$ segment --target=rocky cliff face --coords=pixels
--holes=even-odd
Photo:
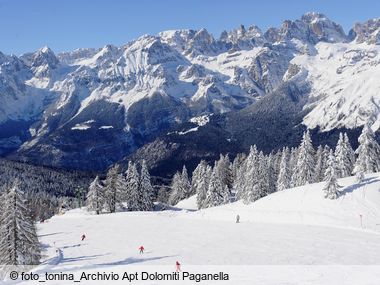
[[[375,18],[377,19],[372,19],[367,21],[364,23],[357,23],[349,33],[349,37],[354,40],[358,43],[363,43],[380,45],[380,18]]]

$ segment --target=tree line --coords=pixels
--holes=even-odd
[[[234,201],[241,200],[245,203],[251,203],[274,192],[303,185],[325,181],[322,190],[326,198],[336,199],[342,190],[336,179],[356,174],[357,182],[362,182],[366,173],[380,172],[380,148],[368,123],[363,126],[362,132],[358,139],[359,147],[354,151],[351,146],[347,133],[340,133],[335,150],[326,145],[320,145],[316,150],[313,146],[309,131],[304,132],[300,146],[293,148],[284,147],[282,150],[266,155],[255,146],[251,146],[248,154],[238,154],[232,163],[227,155],[220,155],[220,159],[212,167],[202,160],[194,171],[190,182],[185,166],[182,173],[178,172],[173,177],[171,186],[172,190],[168,202],[174,206],[181,200],[197,194],[197,205],[199,209],[225,204]]]
[[[117,210],[140,211],[151,211],[154,207],[154,193],[149,172],[145,160],[143,160],[140,166],[140,171],[138,171],[138,165],[130,161],[127,169],[125,173],[121,173],[119,164],[117,164],[109,169],[105,180],[101,180],[98,175],[90,185],[86,201],[88,210],[95,211],[97,215],[105,211],[112,213],[116,212]]]

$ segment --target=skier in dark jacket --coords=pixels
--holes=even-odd
[[[84,233],[81,237],[81,241],[85,241],[83,240],[87,237],[86,236]]]

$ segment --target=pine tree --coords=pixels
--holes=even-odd
[[[314,181],[316,182],[320,182],[324,180],[325,171],[324,166],[325,168],[324,154],[324,150],[322,146],[323,145],[319,145],[316,152],[315,159],[316,163],[314,175],[315,176]]]
[[[348,157],[349,157],[350,165],[351,169],[350,167],[349,177],[352,174],[356,159],[355,154],[355,152],[352,147],[349,140],[347,133],[344,133],[344,143],[346,147]]]
[[[243,153],[239,153],[235,158],[232,164],[231,168],[233,184],[236,180],[238,173],[239,168],[242,166],[246,158],[246,155]]]
[[[0,221],[0,265],[35,265],[40,263],[41,253],[40,245],[37,236],[35,226],[30,216],[30,212],[26,207],[26,203],[23,192],[20,189],[20,184],[18,180],[16,180],[11,188],[3,195],[2,210]]]
[[[209,174],[207,172],[207,165],[206,163],[203,159],[198,165],[194,171],[192,177],[192,193],[196,193],[197,197],[197,205],[198,209],[204,208],[204,204],[207,196]]]
[[[123,179],[123,178],[119,173],[119,165],[116,164],[116,165],[110,168],[107,174],[107,177],[105,183],[105,197],[106,205],[108,209],[113,214],[116,210],[117,206],[119,206],[124,199],[125,201],[124,195],[125,189],[125,185]]]
[[[182,170],[181,179],[181,183],[182,191],[184,194],[184,198],[187,198],[191,196],[192,195],[191,190],[191,184],[189,180],[187,169],[185,165],[184,165]]]
[[[241,162],[241,164],[237,167],[235,176],[233,184],[233,192],[235,196],[235,201],[240,200],[244,198],[245,190],[245,179],[246,171],[247,159],[245,159],[245,160]]]
[[[181,174],[178,172],[176,172],[172,179],[171,188],[172,189],[169,197],[169,201],[168,201],[170,205],[175,205],[180,201],[185,198],[185,194],[183,191]]]
[[[140,188],[139,192],[140,196],[140,210],[143,211],[149,211],[153,210],[154,205],[153,200],[153,188],[150,181],[150,176],[145,160],[143,160],[141,169],[140,180]]]
[[[221,194],[222,198],[222,204],[227,204],[231,202],[231,194],[230,190],[227,185],[225,185]]]
[[[272,191],[270,188],[269,170],[267,157],[264,155],[262,151],[260,151],[258,161],[258,167],[257,167],[254,175],[256,176],[254,179],[255,182],[257,187],[252,188],[253,193],[252,191],[250,198],[251,197],[255,197],[250,199],[252,202],[257,200],[265,196],[270,194]]]
[[[219,176],[222,181],[223,187],[226,185],[230,192],[230,190],[232,187],[233,182],[233,178],[231,166],[230,161],[228,155],[225,156],[221,155],[220,154],[220,159],[217,161],[215,166]]]
[[[284,150],[278,150],[273,156],[273,163],[274,175],[273,179],[275,180],[275,191],[277,191],[277,183],[280,172],[280,167],[282,156],[282,151]],[[288,159],[289,161],[289,158]]]
[[[357,165],[356,165],[354,170],[356,179],[357,182],[359,183],[363,182],[364,178],[365,178],[364,174],[364,170],[363,170],[361,165],[359,164]]]
[[[285,147],[283,150],[280,165],[280,170],[277,182],[277,191],[281,191],[285,189],[287,189],[291,187],[291,178],[289,168],[289,158],[290,154],[289,152],[289,148]]]
[[[346,177],[351,175],[353,166],[352,161],[352,156],[351,147],[349,143],[345,138],[349,139],[348,138],[346,134],[345,137],[341,132],[339,135],[339,139],[336,146],[335,153],[337,168],[337,177],[339,178]]]
[[[314,181],[314,173],[315,163],[314,154],[314,150],[310,136],[309,131],[305,131],[302,141],[299,147],[297,164],[295,172],[293,173],[292,182],[293,186],[299,186],[315,182]]]
[[[266,160],[266,169],[265,173],[267,177],[266,177],[268,185],[268,188],[266,192],[266,195],[268,195],[275,192],[276,191],[277,183],[277,174],[275,163],[276,163],[275,158],[276,157],[272,154],[269,154],[269,155]]]
[[[204,170],[206,166],[206,162],[203,160],[200,161],[200,162],[194,170],[192,174],[191,189],[191,193],[195,193],[196,195],[199,186],[198,186],[201,180],[201,178],[204,172]]]
[[[225,202],[225,198],[223,194],[226,188],[226,184],[224,187],[222,181],[217,171],[214,166],[214,168],[211,175],[206,198],[205,205],[207,207],[212,207],[216,206],[221,205]]]
[[[298,156],[298,148],[296,148],[292,147],[290,152],[289,163],[289,174],[291,178],[294,176],[294,172],[296,171],[296,168]],[[291,180],[291,187],[294,187],[292,179]]]
[[[368,123],[366,123],[363,128],[362,132],[358,139],[359,146],[355,153],[358,155],[355,165],[354,172],[356,175],[360,172],[367,173],[371,173],[380,171],[380,147],[376,141],[373,133]]]
[[[95,211],[97,215],[99,215],[103,208],[105,201],[105,197],[103,187],[100,183],[100,181],[99,176],[96,176],[95,180],[90,184],[88,193],[87,194],[86,205],[87,203],[88,210],[93,211]]]
[[[267,185],[268,182],[266,173],[267,169],[266,164],[266,159],[262,152],[258,153],[256,147],[254,146],[247,159],[247,166],[245,176],[243,197],[242,198],[244,203],[247,204],[255,201],[265,196],[268,188]]]
[[[246,162],[244,174],[240,191],[242,193],[237,193],[239,198],[243,200],[243,202],[247,204],[256,200],[257,195],[256,194],[258,188],[257,185],[258,181],[257,180],[258,176],[259,158],[259,154],[255,145],[251,147],[250,152],[246,160]]]
[[[129,160],[128,167],[128,168],[126,172],[126,176],[125,180],[126,180],[125,186],[126,190],[126,200],[129,212],[130,211],[137,211],[141,210],[141,206],[140,201],[141,197],[139,191],[140,193],[140,188],[139,177],[137,169],[135,164],[130,161]]]
[[[329,157],[327,163],[328,166],[326,170],[325,177],[325,185],[323,188],[325,198],[334,199],[338,197],[340,191],[341,185],[340,187],[337,181],[336,170],[336,164],[334,155],[332,150],[330,150]]]
[[[325,145],[323,151],[323,163],[322,168],[323,174],[324,174],[326,171],[328,167],[328,162],[329,156],[331,149],[328,145]],[[323,176],[323,179],[320,181],[324,181],[324,175]]]

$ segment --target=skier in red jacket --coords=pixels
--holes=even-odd
[[[144,252],[144,247],[142,246],[139,247],[140,253],[141,254],[145,253]]]
[[[176,263],[176,272],[181,272],[181,265],[177,260]]]

